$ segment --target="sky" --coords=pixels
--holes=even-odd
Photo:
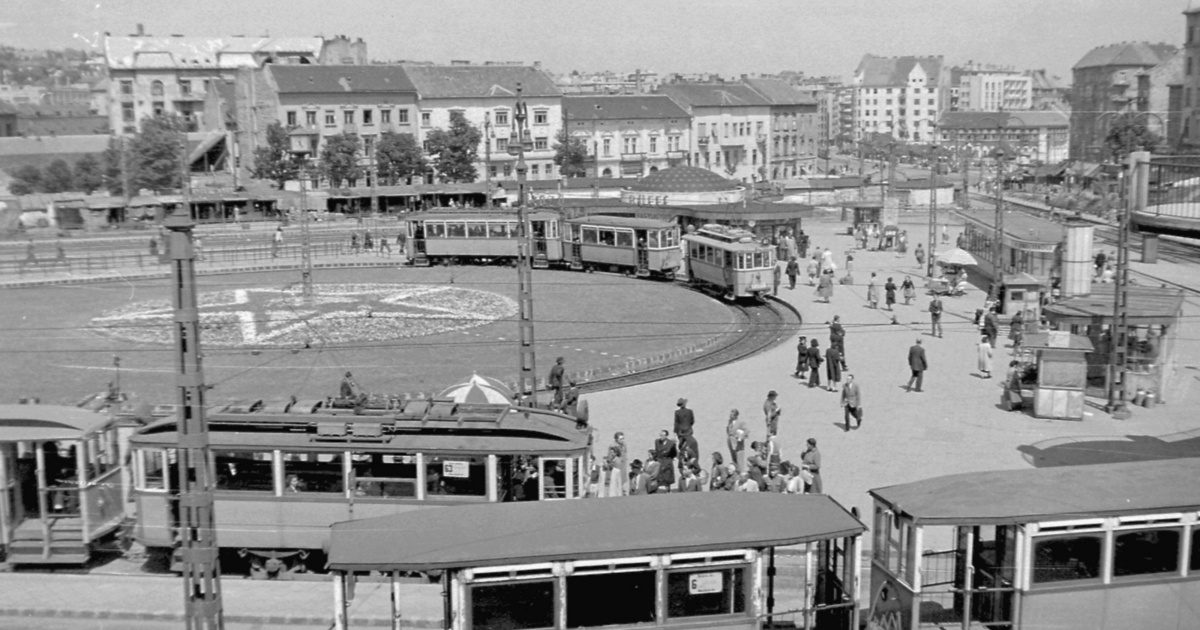
[[[269,34],[275,36],[345,35],[366,40],[370,58],[378,60],[423,60],[445,63],[452,59],[539,62],[552,72],[601,70],[736,74],[801,71],[808,75],[833,75],[848,80],[863,55],[942,55],[952,66],[972,61],[1024,69],[1043,68],[1070,83],[1070,67],[1093,47],[1128,41],[1183,43],[1185,11],[1192,0],[429,0],[1,0],[0,44],[27,48],[98,47],[104,32],[128,36],[142,23],[147,34],[202,36]]]

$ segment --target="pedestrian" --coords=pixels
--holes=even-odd
[[[352,232],[350,238],[350,250],[351,254],[358,254],[360,251],[359,246],[359,242],[357,232]]]
[[[1012,342],[1013,352],[1016,353],[1023,342],[1024,324],[1024,311],[1017,311],[1013,316],[1011,320],[1009,337]]]
[[[797,351],[797,355],[796,368],[793,376],[797,378],[804,378],[808,369],[807,360],[807,337],[803,335],[798,336]]]
[[[343,379],[340,384],[339,389],[340,398],[345,399],[355,398],[358,387],[352,376],[351,371],[346,371]]]
[[[825,356],[826,373],[828,381],[827,385],[828,391],[837,391],[840,385],[843,367],[843,361],[838,347],[831,344],[826,351]]]
[[[821,257],[821,269],[822,273],[832,273],[836,272],[836,267],[831,250],[828,247],[823,250]]]
[[[782,277],[782,271],[778,263],[773,265],[772,277],[773,281],[773,295],[777,296]]]
[[[804,490],[804,478],[799,467],[789,462],[782,462],[781,467],[787,476],[787,481],[784,491],[787,494],[803,494]]]
[[[924,268],[925,264],[926,254],[920,242],[914,250],[914,255],[919,269]]]
[[[564,366],[565,358],[560,356],[556,358],[556,362],[550,371],[546,381],[547,387],[554,392],[553,398],[551,404],[551,408],[558,409],[561,405],[563,400],[565,368]]]
[[[840,321],[840,315],[835,315],[829,325],[829,342],[831,346],[836,346],[841,356],[844,365],[846,358],[845,339],[845,330]]]
[[[884,287],[885,295],[885,303],[887,307],[887,310],[892,311],[896,300],[896,294],[897,288],[892,277],[888,277]]]
[[[770,464],[768,470],[768,476],[760,483],[761,491],[775,493],[783,493],[786,486],[786,479],[780,475],[780,466],[777,464]]]
[[[931,336],[936,336],[940,338],[944,335],[941,322],[943,306],[939,296],[935,295],[931,300],[928,309],[931,319]]]
[[[810,286],[815,286],[819,270],[819,264],[816,256],[813,256],[808,262],[806,268],[806,273],[809,279]]]
[[[990,307],[987,311],[983,319],[983,333],[986,337],[991,347],[995,348],[998,335],[999,321],[994,307]]]
[[[738,471],[745,469],[745,442],[748,435],[748,431],[744,421],[740,419],[740,412],[736,409],[731,409],[727,423],[727,444],[731,457],[730,464],[735,465]]]
[[[629,493],[629,470],[627,466],[627,447],[625,443],[625,436],[623,432],[615,432],[613,442],[609,447],[605,457],[605,486],[607,496],[623,496]]]
[[[901,284],[901,288],[905,301],[906,306],[910,304],[911,300],[915,299],[916,296],[915,291],[915,286],[910,276],[906,275]]]
[[[918,338],[913,346],[910,347],[908,355],[908,363],[911,370],[911,376],[906,386],[906,391],[912,391],[915,382],[916,392],[922,392],[923,379],[923,375],[927,368],[927,361],[925,351],[922,345],[922,341]]]
[[[808,351],[809,378],[808,385],[809,389],[821,386],[820,377],[820,367],[823,360],[819,346],[819,341],[816,339],[812,339]]]
[[[983,378],[990,379],[993,354],[993,348],[988,337],[985,334],[981,339],[977,349],[977,366]]]
[[[833,292],[833,277],[832,272],[825,272],[821,274],[818,284],[816,294],[823,299],[825,303],[830,303]]]
[[[768,392],[763,406],[764,416],[766,427],[766,433],[768,437],[774,436],[778,434],[778,425],[781,409],[777,403],[777,398],[778,394],[774,389]]]
[[[758,481],[752,478],[748,471],[741,471],[735,490],[741,492],[760,492],[760,485]]]
[[[380,234],[379,241],[378,256],[384,256],[386,250],[386,256],[390,257],[392,253],[392,249],[386,234]]]
[[[821,465],[821,458],[820,453],[817,447],[817,442],[815,438],[809,438],[807,441],[807,446],[801,457],[801,466],[802,470],[807,471],[811,476],[811,480],[806,480],[804,489],[805,493],[819,494],[823,493],[823,485],[820,473]]]
[[[630,495],[645,495],[651,493],[652,478],[644,469],[642,461],[638,459],[634,459],[630,466],[628,486]]]
[[[371,252],[373,249],[373,240],[369,230],[364,230],[363,237],[363,247],[365,252]],[[361,221],[361,215],[360,218]]]
[[[282,226],[277,226],[276,230],[273,235],[272,240],[271,254],[272,258],[277,258],[281,247],[283,243],[283,235]]]
[[[682,444],[683,439],[693,435],[693,429],[695,420],[693,411],[687,407],[687,399],[682,397],[677,400],[677,408],[674,413],[674,432]]]
[[[654,447],[651,451],[654,460],[658,465],[657,484],[659,489],[669,492],[671,487],[675,484],[675,459],[679,453],[675,440],[671,439],[667,430],[663,428],[654,443]]]
[[[853,374],[848,373],[846,376],[846,381],[842,388],[841,399],[841,403],[844,409],[844,431],[849,432],[851,429],[850,422],[850,418],[854,417],[856,421],[855,429],[861,427],[862,419],[861,390],[854,378]]]
[[[948,227],[945,223],[941,227],[941,239],[943,243],[948,243],[949,241],[948,231]]]
[[[792,256],[788,261],[786,267],[786,275],[788,276],[789,284],[789,289],[795,289],[796,282],[799,271],[799,265],[795,256]]]
[[[1095,275],[1098,276],[1103,272],[1107,261],[1107,257],[1104,251],[1101,250],[1095,255],[1094,259]]]
[[[870,308],[874,309],[878,308],[878,303],[879,299],[878,294],[878,288],[876,280],[876,273],[872,272],[868,281],[866,299]]]
[[[701,489],[701,484],[697,475],[699,468],[694,465],[681,467],[681,476],[678,488],[678,492],[699,492]]]
[[[155,257],[159,256],[158,245],[157,239],[151,235],[149,243],[149,254],[151,257]]]
[[[709,477],[709,491],[723,490],[726,483],[726,479],[728,472],[722,456],[720,452],[713,452],[711,456],[711,465]]]
[[[697,441],[693,435],[688,435],[678,441],[678,457],[677,462],[681,476],[685,469],[692,468],[698,468],[699,464],[699,449]]]

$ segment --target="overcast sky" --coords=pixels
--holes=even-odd
[[[310,36],[343,34],[365,39],[372,59],[541,61],[549,71],[649,69],[660,73],[714,71],[725,75],[798,69],[810,75],[833,74],[848,80],[862,55],[943,55],[951,65],[974,61],[1025,68],[1044,68],[1070,82],[1070,67],[1092,47],[1126,41],[1183,43],[1185,0],[440,0],[0,0],[0,43],[21,47],[86,47],[105,32],[130,35],[141,22],[149,34]]]

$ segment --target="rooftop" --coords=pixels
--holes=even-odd
[[[1010,129],[1029,128],[1067,128],[1069,124],[1069,117],[1061,112],[1055,111],[1013,111],[991,112],[959,111],[949,111],[942,115],[939,129],[996,129],[1003,121],[1003,126]]]
[[[938,84],[944,60],[941,56],[920,57],[916,56],[890,57],[881,57],[869,54],[864,56],[855,72],[856,77],[862,76],[858,83],[859,87],[891,87],[907,85],[912,71],[919,66],[925,72],[929,84]]]
[[[253,55],[303,55],[316,57],[322,51],[324,40],[320,37],[254,37],[232,36],[219,37],[147,36],[109,36],[104,39],[104,55],[110,69],[159,68],[225,68],[256,66]]]
[[[1020,212],[1009,211],[1004,214],[1004,232],[1008,237],[1028,242],[1061,243],[1065,237],[1066,231],[1063,225],[1052,221]],[[971,210],[955,210],[955,213],[971,222],[990,228],[994,226],[995,220],[995,211],[990,209],[973,209]]]
[[[809,93],[799,90],[788,82],[780,79],[764,78],[750,78],[743,81],[774,105],[816,105],[816,101]]]
[[[685,107],[734,107],[765,106],[771,104],[768,100],[747,85],[736,83],[672,83],[659,86],[658,92],[671,97]]]
[[[524,97],[559,97],[561,93],[552,80],[542,71],[532,66],[504,65],[492,65],[488,66],[468,65],[443,66],[406,64],[402,68],[423,99],[496,97],[503,98],[515,98],[518,84]]]
[[[415,87],[401,66],[391,65],[341,65],[333,66],[311,65],[271,65],[268,70],[280,93],[377,93],[416,92]]]
[[[577,121],[639,119],[657,119],[662,118],[681,119],[690,118],[689,114],[667,95],[596,96],[587,96],[566,96],[563,100],[563,105],[569,119]]]
[[[1175,54],[1178,50],[1175,45],[1164,43],[1153,44],[1146,42],[1124,42],[1113,44],[1097,47],[1088,52],[1073,66],[1074,70],[1096,67],[1117,66],[1133,66],[1148,67],[1155,66],[1165,61]]]
[[[629,186],[628,190],[636,192],[671,193],[685,193],[731,191],[739,188],[739,184],[710,171],[701,168],[689,166],[677,166],[658,171],[643,178],[639,181]]]

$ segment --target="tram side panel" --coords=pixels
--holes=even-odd
[[[1135,628],[1200,628],[1200,611],[1193,605],[1200,600],[1200,581],[1193,579],[1176,580],[1154,579],[1120,585],[1115,582],[1106,588],[1083,588],[1035,589],[1022,593],[1020,617],[1022,628],[1087,628],[1095,630],[1125,630]]]

